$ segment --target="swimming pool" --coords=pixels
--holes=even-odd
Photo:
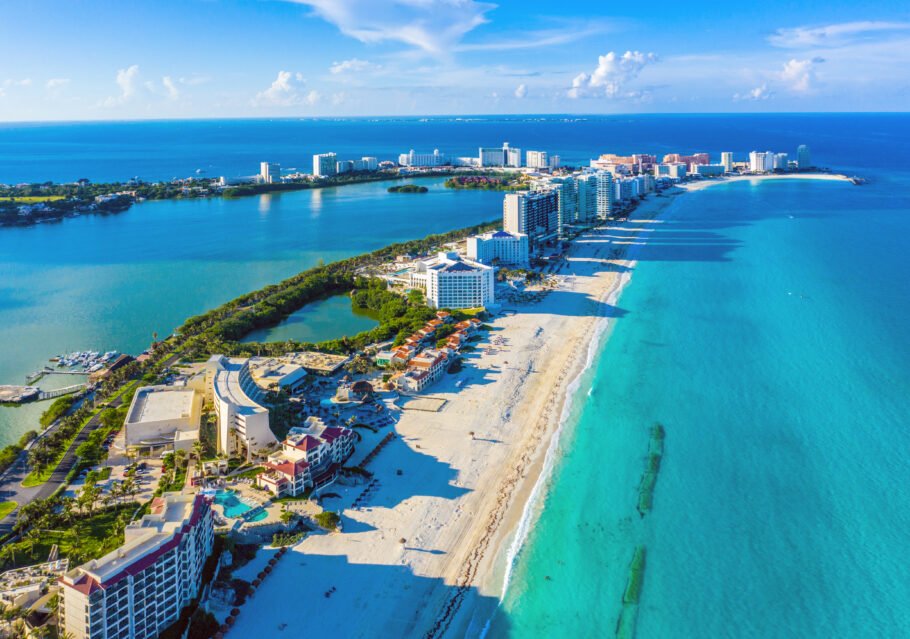
[[[248,518],[244,518],[243,514],[252,509],[250,506],[239,499],[236,495],[236,491],[230,490],[218,490],[215,494],[214,499],[215,503],[221,505],[223,509],[225,517],[234,518],[243,518],[249,521],[260,521],[267,517],[267,513],[263,510]]]

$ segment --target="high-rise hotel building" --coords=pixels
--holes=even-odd
[[[58,611],[60,628],[74,639],[154,639],[177,620],[182,609],[198,596],[202,585],[203,568],[213,548],[213,517],[208,498],[198,495],[168,493],[153,500],[150,513],[125,528],[123,545],[109,554],[82,565],[64,574],[60,580],[61,590]]]
[[[522,233],[527,234],[531,243],[545,241],[557,237],[559,228],[559,195],[555,189],[506,194],[503,203],[503,227],[505,231],[512,233]]]

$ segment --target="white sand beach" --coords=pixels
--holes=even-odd
[[[312,534],[290,552],[242,609],[231,637],[317,634],[344,637],[404,637],[477,636],[502,594],[508,551],[559,425],[569,387],[587,365],[590,343],[610,319],[623,316],[615,301],[635,265],[629,245],[647,242],[648,229],[660,224],[659,215],[684,191],[674,188],[675,194],[651,196],[640,204],[628,221],[589,231],[574,242],[567,261],[558,272],[559,286],[537,303],[504,308],[505,313],[491,322],[496,343],[483,342],[458,375],[446,375],[428,394],[448,400],[441,412],[406,410],[396,428],[399,435],[369,466],[381,484],[366,507],[349,508],[364,487],[330,489],[343,495],[327,502],[327,507],[342,511],[344,533]],[[738,180],[788,179],[777,175],[701,181],[685,187],[689,191]],[[811,174],[812,179],[847,179],[841,176]]]

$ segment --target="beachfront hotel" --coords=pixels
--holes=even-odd
[[[214,405],[217,421],[217,452],[228,455],[241,450],[250,459],[278,443],[269,426],[269,410],[263,405],[264,393],[255,382],[251,373],[248,359],[227,357],[222,355],[214,355],[207,361],[207,392]]]
[[[350,429],[338,427],[327,427],[318,417],[309,416],[302,427],[291,428],[279,451],[273,453],[263,465],[265,471],[257,475],[256,484],[277,497],[302,495],[309,490],[318,491],[332,484],[337,478],[342,465],[354,451],[354,433]]]
[[[543,242],[557,237],[559,222],[559,196],[556,190],[544,190],[521,193],[508,193],[504,196],[503,209],[503,227],[506,232],[527,234],[531,243]]]
[[[804,144],[797,147],[797,167],[802,170],[807,169],[812,167],[810,152],[809,147]]]
[[[770,151],[764,152],[752,151],[749,155],[749,170],[753,173],[763,173],[772,171],[774,168],[774,160],[775,154]]]
[[[127,525],[124,531],[124,544],[110,553],[67,572],[60,579],[61,593],[58,611],[60,628],[74,639],[153,639],[176,621],[182,609],[198,596],[202,585],[203,569],[213,546],[213,516],[208,498],[198,495],[167,493],[153,500],[150,512],[138,521]]]
[[[529,245],[527,233],[511,233],[507,231],[502,230],[478,235],[470,236],[467,240],[467,259],[486,265],[497,263],[502,265],[521,266],[527,265],[529,257]]]
[[[331,152],[329,153],[317,154],[313,155],[313,175],[316,177],[329,177],[336,174],[337,166],[337,155]]]
[[[724,167],[725,172],[730,173],[733,169],[733,152],[721,152],[721,163]]]
[[[268,162],[261,162],[260,165],[259,181],[268,184],[276,183],[280,182],[280,164]]]
[[[140,387],[133,396],[124,424],[125,441],[126,449],[142,455],[152,455],[163,451],[190,450],[194,442],[199,439],[199,431],[203,396],[193,388],[185,384],[181,386],[150,386]]]
[[[510,147],[508,142],[505,142],[502,147],[480,147],[478,150],[478,159],[480,167],[503,167],[518,168],[522,166],[521,149]]]
[[[424,290],[428,305],[432,308],[451,308],[455,309],[487,307],[495,302],[495,292],[494,269],[490,266],[473,261],[462,260],[456,252],[440,252],[435,257],[417,262],[415,270],[408,274],[410,287],[419,287]]]
[[[412,149],[407,153],[400,154],[398,160],[399,165],[405,167],[436,167],[448,165],[450,162],[446,155],[438,150],[440,149],[434,149],[432,153],[417,153]]]

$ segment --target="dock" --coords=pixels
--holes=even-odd
[[[86,389],[87,383],[81,383],[60,388],[44,391],[37,387],[31,386],[0,385],[0,403],[7,403],[20,404],[32,401],[39,401],[52,399]]]
[[[31,386],[0,385],[0,403],[24,403],[36,399],[40,396],[41,392],[39,388]]]

